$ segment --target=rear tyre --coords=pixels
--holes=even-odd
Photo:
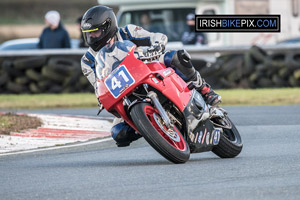
[[[154,108],[148,103],[139,103],[133,106],[130,113],[133,121],[139,131],[150,145],[158,152],[168,160],[176,164],[183,163],[189,160],[190,154],[190,150],[188,145],[186,141],[183,137],[179,130],[174,126],[173,130],[169,130],[161,123],[161,118],[159,115],[158,111]]]
[[[213,148],[212,152],[222,158],[233,158],[237,156],[241,151],[243,147],[243,144],[239,132],[235,126],[227,116],[226,115],[226,120],[227,120],[232,124],[232,128],[231,129],[227,129],[223,128],[223,132],[220,136],[220,140],[218,145]]]

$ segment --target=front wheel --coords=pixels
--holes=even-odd
[[[157,110],[148,103],[138,103],[132,107],[130,114],[131,114],[132,119],[138,130],[152,147],[163,156],[170,161],[174,163],[184,163],[189,160],[190,154],[190,150],[188,145],[186,141],[175,125],[172,129],[167,129],[167,127],[161,122],[163,122]]]
[[[230,119],[225,114],[225,118],[221,120],[223,121],[222,124],[230,124],[231,126],[231,128],[230,129],[226,128],[223,128],[223,132],[220,136],[220,140],[218,145],[214,147],[212,151],[217,155],[222,158],[232,158],[237,156],[241,151],[243,147],[243,145],[241,137],[238,130],[237,129]]]

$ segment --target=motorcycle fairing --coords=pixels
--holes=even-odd
[[[127,95],[137,87],[142,84],[145,83],[159,90],[168,98],[175,103],[178,108],[182,111],[189,100],[192,93],[188,90],[186,92],[186,85],[180,77],[175,73],[173,69],[169,68],[165,68],[162,64],[158,62],[146,64],[139,60],[134,57],[134,49],[128,53],[126,58],[120,64],[120,66],[124,66],[129,70],[130,76],[134,78],[134,83],[127,87],[126,86],[126,90],[122,90],[115,98],[110,91],[109,91],[104,83],[107,77],[97,81],[98,92],[100,101],[110,113],[114,105],[121,101],[123,102],[123,97]],[[153,82],[152,77],[156,77],[157,74],[164,79],[157,82]],[[115,70],[119,70],[117,68],[111,73],[113,74]]]
[[[133,83],[123,88],[115,97],[104,82],[110,77],[108,76],[101,79],[97,79],[98,98],[105,108],[107,110],[112,113],[117,117],[121,117],[131,126],[135,129],[135,126],[126,113],[123,103],[123,97],[130,95],[135,89],[143,84],[147,84],[160,91],[169,99],[177,105],[181,112],[185,107],[192,96],[192,92],[186,87],[186,83],[175,73],[173,69],[169,68],[165,68],[162,64],[158,62],[150,63],[145,64],[145,63],[135,58],[134,53],[134,47],[128,53],[124,60],[123,59],[119,66],[123,66],[127,69],[130,76],[134,79]],[[158,77],[157,74],[163,80],[157,79],[157,82],[154,82],[152,78]],[[116,68],[110,74],[115,74],[120,69]]]
[[[220,129],[216,130],[212,124],[209,119],[209,111],[208,107],[202,97],[200,93],[193,89],[193,94],[189,102],[183,112],[187,125],[186,128],[187,137],[186,138],[188,143],[190,147],[191,153],[196,153],[200,152],[211,151],[214,145],[218,144],[219,140],[218,136]]]

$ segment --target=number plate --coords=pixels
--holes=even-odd
[[[112,95],[116,98],[129,87],[135,82],[135,81],[125,66],[126,65],[123,65],[117,68],[106,78],[105,83],[106,86]]]

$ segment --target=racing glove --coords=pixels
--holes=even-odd
[[[153,60],[157,58],[161,55],[162,55],[165,49],[165,45],[158,43],[160,42],[155,42],[154,44],[149,47],[150,46],[139,46],[135,51],[135,56],[140,59],[143,60]]]
[[[154,60],[158,58],[159,58],[160,55],[162,55],[165,49],[165,45],[162,44],[158,42],[155,42],[154,44],[147,48],[146,53],[144,54],[146,58],[149,58],[150,60]]]
[[[151,52],[163,53],[165,49],[165,45],[162,44],[158,42],[156,42],[149,47],[151,48],[148,48],[148,52],[150,52],[153,53]]]

